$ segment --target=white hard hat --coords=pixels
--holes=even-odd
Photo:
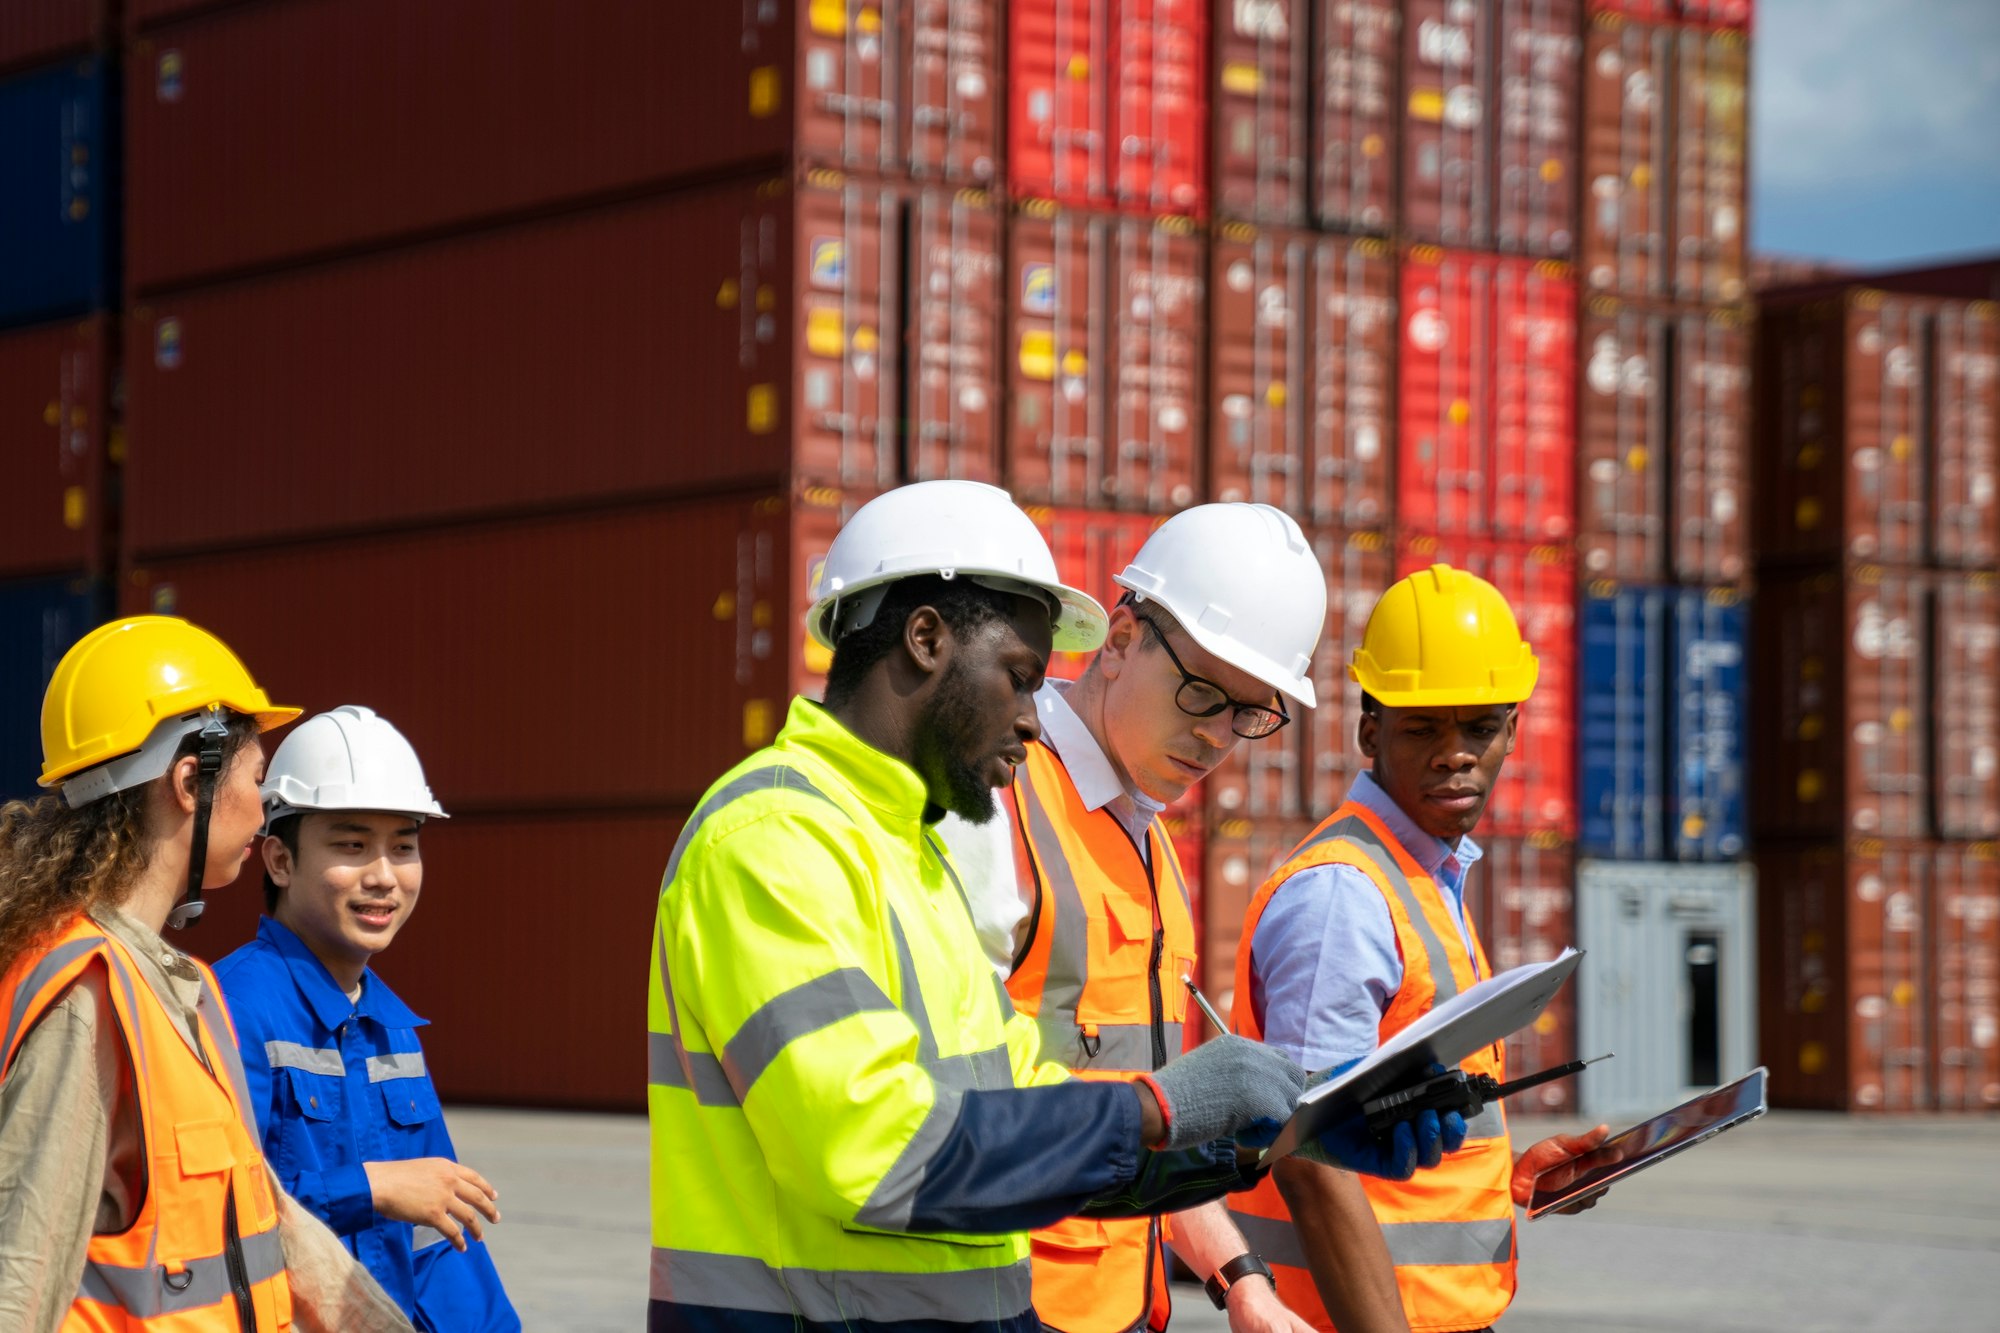
[[[1317,705],[1310,667],[1326,618],[1326,578],[1300,525],[1281,510],[1264,504],[1210,503],[1185,510],[1160,525],[1114,582],[1142,601],[1162,605],[1203,649],[1308,708]]]
[[[890,585],[907,577],[933,573],[948,579],[962,576],[998,590],[1047,597],[1057,611],[1053,646],[1056,651],[1083,652],[1096,648],[1104,638],[1107,615],[1097,600],[1061,582],[1054,559],[1042,534],[1003,489],[981,483],[959,480],[934,480],[903,486],[870,500],[841,528],[815,578],[806,626],[814,640],[831,649],[838,637],[870,624]]]
[[[435,818],[448,817],[430,791],[414,748],[394,726],[367,707],[345,705],[315,716],[293,728],[272,758],[261,790],[266,816],[266,832],[274,821],[293,814],[336,810],[377,811]]]

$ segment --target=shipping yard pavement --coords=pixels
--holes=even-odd
[[[1506,1333],[1725,1330],[1849,1331],[1994,1329],[2000,1318],[2000,1118],[1855,1118],[1779,1111],[1647,1172],[1583,1216],[1522,1223],[1521,1295],[1499,1327]],[[646,1129],[643,1117],[456,1108],[449,1119],[461,1156],[496,1184],[504,1221],[488,1233],[496,1260],[528,1330],[634,1333],[643,1328],[648,1241]],[[1174,1327],[1188,1333],[1217,1333],[1227,1325],[1196,1286],[1176,1285]],[[1521,1121],[1516,1142],[1575,1127],[1561,1122]]]

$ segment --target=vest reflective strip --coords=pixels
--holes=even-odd
[[[95,937],[71,941],[52,949],[25,976],[16,991],[7,1022],[4,1045],[0,1045],[0,1060],[8,1063],[27,1012],[34,1000],[56,975],[72,964],[82,955],[90,953],[99,946]]]
[[[1359,817],[1351,817],[1337,822],[1293,853],[1294,858],[1311,848],[1336,839],[1348,841],[1362,850],[1388,881],[1423,946],[1434,987],[1434,1005],[1457,995],[1459,988],[1448,954],[1433,928],[1397,859],[1367,823]]]
[[[1303,1269],[1309,1267],[1307,1256],[1290,1221],[1266,1217],[1241,1211],[1233,1207],[1229,1209],[1229,1218],[1237,1227],[1249,1248],[1260,1255],[1269,1263]]]
[[[447,1239],[441,1231],[427,1226],[414,1226],[412,1233],[412,1252],[425,1249],[436,1244],[448,1243]]]
[[[1481,1112],[1466,1124],[1465,1143],[1503,1138],[1507,1133],[1504,1117],[1497,1103],[1483,1107]]]
[[[935,1272],[830,1271],[795,1268],[775,1269],[753,1258],[657,1248],[652,1253],[650,1291],[652,1300],[683,1305],[790,1316],[823,1323],[930,1321],[961,1323],[1011,1320],[1031,1307],[1031,1268],[1026,1260],[995,1268]]]
[[[741,1105],[719,1061],[712,1053],[687,1051],[673,1034],[649,1033],[649,1085],[692,1091],[700,1105],[714,1107],[733,1107]]]
[[[868,1012],[896,1012],[895,1007],[867,973],[858,968],[845,968],[814,978],[768,1000],[745,1020],[722,1052],[721,1067],[738,1099],[744,1098],[760,1076],[791,1042],[851,1017]]]
[[[206,969],[196,964],[203,976],[197,1004],[197,1019],[210,1044],[219,1053],[230,1087],[251,1143],[261,1143],[262,1139],[239,1050],[230,1026],[225,1018],[220,999],[210,985],[211,978]]]
[[[1076,1023],[1060,1015],[1052,1015],[1046,1023],[1037,1020],[1043,1035],[1044,1058],[1059,1060],[1073,1070],[1148,1073],[1154,1071],[1152,1029],[1150,1024],[1097,1024],[1094,1055],[1085,1045],[1086,1040]],[[1182,1024],[1168,1020],[1162,1025],[1169,1058],[1179,1053],[1183,1042]]]
[[[670,855],[662,881],[661,894],[675,877],[682,857],[697,831],[706,820],[725,806],[744,796],[763,791],[778,789],[794,790],[809,794],[840,810],[838,803],[817,788],[798,770],[782,763],[756,769],[735,778],[702,803],[687,821]]]
[[[1381,1223],[1392,1261],[1397,1266],[1475,1266],[1509,1262],[1513,1252],[1513,1226],[1510,1217],[1462,1222]],[[1229,1214],[1249,1247],[1271,1263],[1304,1269],[1310,1265],[1292,1222],[1260,1216],[1231,1208]]]
[[[423,1077],[427,1070],[422,1052],[393,1052],[369,1057],[365,1063],[370,1083],[375,1083],[393,1080]]]
[[[199,1309],[226,1301],[233,1295],[226,1254],[190,1261],[181,1274],[171,1279],[163,1267],[123,1268],[92,1261],[85,1265],[78,1298],[120,1307],[134,1318],[147,1319]],[[283,1274],[287,1265],[276,1228],[244,1236],[240,1244],[248,1281],[252,1287]],[[173,1285],[185,1278],[185,1286]]]
[[[1025,799],[1029,841],[1039,876],[1056,898],[1054,929],[1042,991],[1040,1014],[1056,1017],[1076,1013],[1084,986],[1088,954],[1088,925],[1079,888],[1062,851],[1062,845],[1032,780],[1024,773],[1016,778],[1016,788]],[[1060,1053],[1077,1040],[1077,1028],[1073,1021],[1041,1025],[1047,1058],[1065,1059]]]
[[[295,1068],[314,1074],[344,1077],[346,1071],[342,1054],[338,1049],[308,1047],[298,1043],[278,1040],[270,1040],[265,1043],[266,1062],[273,1068]]]

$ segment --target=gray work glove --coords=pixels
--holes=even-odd
[[[1149,1076],[1164,1105],[1168,1133],[1161,1147],[1172,1151],[1249,1131],[1260,1131],[1252,1136],[1265,1141],[1289,1118],[1306,1083],[1307,1073],[1277,1050],[1234,1034],[1224,1034],[1171,1062]]]

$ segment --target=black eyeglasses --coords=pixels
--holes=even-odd
[[[1261,739],[1271,736],[1288,724],[1290,719],[1281,695],[1277,696],[1278,708],[1237,702],[1219,685],[1188,671],[1158,626],[1146,616],[1135,616],[1158,640],[1183,680],[1175,695],[1176,706],[1185,714],[1199,718],[1213,717],[1232,707],[1231,728],[1236,735],[1245,739]]]

